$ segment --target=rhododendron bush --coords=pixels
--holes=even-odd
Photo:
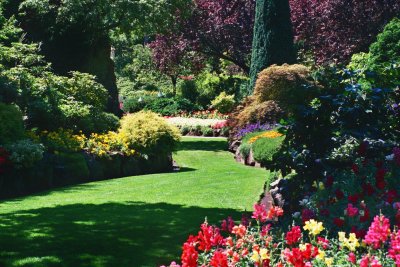
[[[268,211],[265,206],[256,204],[254,210],[251,223],[242,219],[241,223],[237,224],[230,218],[223,221],[220,228],[204,223],[196,236],[191,235],[184,244],[181,259],[181,265],[173,261],[169,266],[174,267],[210,266],[214,267],[247,266],[289,266],[300,267],[323,266],[358,266],[363,267],[400,266],[400,231],[393,228],[388,218],[383,215],[376,216],[370,225],[364,238],[359,238],[356,234],[341,232],[329,235],[322,222],[312,219],[305,222],[300,225],[293,225],[284,233],[277,222],[278,218],[283,215],[283,210],[277,207],[271,207]]]

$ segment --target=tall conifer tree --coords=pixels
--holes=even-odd
[[[293,36],[292,25],[290,17],[290,9],[288,0],[256,0],[256,15],[254,29],[254,33],[252,49],[252,54],[250,74],[249,95],[253,92],[258,73],[267,67],[273,64],[294,63],[296,59],[293,42]]]

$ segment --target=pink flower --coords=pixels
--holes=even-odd
[[[349,202],[348,206],[345,211],[347,215],[347,216],[352,217],[354,217],[358,215],[358,209],[351,204]]]
[[[360,267],[369,267],[369,264],[370,260],[368,255],[364,255],[361,260],[360,263]]]
[[[350,253],[349,253],[348,257],[348,261],[354,264],[356,264],[357,260],[356,259],[356,255],[352,252]]]
[[[382,244],[386,242],[390,233],[390,224],[389,219],[385,218],[382,214],[381,216],[376,216],[369,229],[366,235],[364,240],[366,244],[373,246],[374,249],[378,249]]]
[[[266,206],[263,204],[254,204],[254,209],[253,213],[252,218],[261,222],[265,222],[267,220],[268,216],[266,209]]]
[[[396,261],[397,266],[399,267],[400,265],[400,230],[397,230],[399,231],[393,233],[391,236],[391,240],[389,250],[389,257]]]

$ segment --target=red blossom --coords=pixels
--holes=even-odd
[[[333,176],[328,176],[326,180],[325,186],[328,188],[332,187],[334,180]]]
[[[301,228],[298,226],[293,226],[291,230],[286,233],[286,235],[285,239],[287,244],[289,245],[293,245],[299,242],[299,241],[301,237]]]
[[[345,221],[343,219],[339,218],[335,218],[334,217],[333,222],[337,227],[342,228],[344,225]]]
[[[220,250],[216,250],[211,260],[210,265],[210,266],[215,267],[228,267],[228,258],[226,254],[222,251]]]
[[[344,193],[339,189],[338,188],[335,192],[336,198],[340,200],[344,198]]]
[[[195,248],[197,240],[197,238],[193,236],[189,236],[188,240],[184,243],[183,248],[183,250],[181,258],[182,263],[182,267],[197,267],[198,253],[196,249]]]
[[[198,249],[202,251],[208,251],[213,247],[220,246],[218,245],[223,245],[225,239],[221,236],[218,228],[211,226],[210,226],[206,223],[205,223],[201,225],[201,231],[199,231],[197,238],[199,244]]]
[[[352,263],[352,264],[356,264],[357,261],[356,256],[352,251],[351,253],[349,253],[348,257],[348,261]]]
[[[254,212],[253,210],[252,218],[261,222],[265,222],[268,218],[268,215],[266,210],[266,206],[263,204],[254,204]]]
[[[350,217],[354,217],[358,215],[358,210],[359,212],[358,208],[354,207],[353,205],[349,203],[345,211],[346,211],[346,215]]]

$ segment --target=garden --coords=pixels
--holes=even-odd
[[[400,66],[400,2],[396,0],[371,1],[367,0],[169,0],[165,1],[21,0],[2,0],[0,8],[0,266],[99,266],[238,267],[242,266],[277,267],[400,267]]]

